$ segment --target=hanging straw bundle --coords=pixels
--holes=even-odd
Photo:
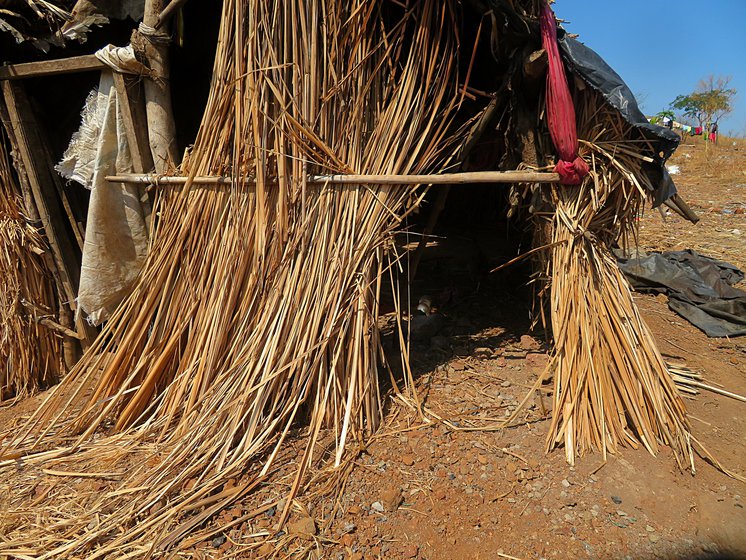
[[[28,223],[21,210],[22,204],[11,168],[5,143],[0,137],[0,279],[0,387],[0,402],[13,397],[24,397],[57,381],[62,369],[62,351],[60,338],[38,322],[38,313],[52,315],[57,306],[52,279],[42,257],[45,245],[39,232]]]
[[[405,212],[418,202],[407,188],[396,186],[313,186],[306,183],[309,175],[337,173],[413,173],[441,171],[456,148],[448,131],[458,103],[456,3],[427,0],[408,6],[362,0],[225,0],[211,96],[196,144],[185,166],[189,175],[231,175],[232,187],[187,185],[162,195],[151,254],[132,295],[117,311],[92,349],[31,420],[28,429],[6,447],[8,453],[24,454],[30,477],[40,467],[70,472],[121,472],[129,452],[153,454],[122,478],[119,490],[55,509],[59,517],[20,531],[39,512],[23,508],[24,495],[15,497],[7,531],[16,537],[0,545],[0,555],[22,550],[59,556],[132,557],[171,547],[221,508],[249,492],[270,469],[295,421],[307,421],[307,445],[289,494],[298,492],[323,426],[330,428],[336,442],[335,463],[341,463],[346,442],[377,428],[381,412],[378,385],[378,302],[386,249]],[[251,469],[256,475],[248,484],[224,487],[225,482]]]
[[[554,206],[552,250],[548,274],[551,279],[551,311],[556,355],[549,369],[555,376],[554,412],[548,442],[549,449],[563,442],[567,459],[573,465],[576,452],[598,449],[606,457],[607,450],[615,451],[619,445],[637,447],[640,443],[654,455],[662,443],[672,446],[681,467],[693,465],[689,428],[685,408],[650,332],[633,301],[630,289],[610,250],[617,241],[626,246],[635,229],[635,222],[652,187],[641,167],[655,156],[655,147],[589,89],[579,102],[581,151],[591,168],[590,175],[578,187],[553,188],[551,197]]]

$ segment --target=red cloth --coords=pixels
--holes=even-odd
[[[546,87],[546,99],[548,123],[551,137],[560,158],[554,170],[560,175],[562,184],[576,185],[581,183],[583,178],[589,173],[589,168],[583,159],[578,157],[578,145],[575,110],[570,93],[564,66],[558,49],[556,21],[553,12],[546,1],[542,2],[541,23],[541,32],[543,46],[548,56],[548,71]]]

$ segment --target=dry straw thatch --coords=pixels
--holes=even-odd
[[[136,288],[80,363],[34,415],[25,430],[6,442],[6,456],[23,457],[24,470],[12,476],[17,489],[46,472],[118,479],[116,491],[66,498],[53,493],[31,502],[23,490],[11,494],[12,511],[0,524],[5,537],[0,554],[52,557],[140,557],[182,548],[184,538],[217,512],[253,490],[270,470],[293,426],[305,421],[307,444],[289,493],[294,496],[302,485],[323,430],[329,430],[336,444],[334,463],[345,463],[345,446],[376,430],[381,416],[379,333],[377,323],[382,283],[388,272],[391,235],[422,199],[404,186],[310,185],[308,176],[338,173],[419,173],[446,171],[468,136],[468,128],[454,125],[463,97],[457,66],[459,44],[459,1],[424,0],[407,4],[354,0],[225,0],[211,95],[197,142],[183,170],[191,176],[229,175],[232,185],[170,187],[160,195],[151,251]],[[576,451],[641,442],[653,453],[661,443],[675,447],[683,465],[691,460],[685,412],[652,340],[609,253],[610,244],[629,231],[647,191],[638,157],[652,148],[587,89],[579,119],[591,176],[581,187],[552,187],[546,194],[557,210],[552,220],[552,320],[557,348],[553,366],[557,391],[550,445],[563,442],[571,461]],[[534,23],[539,3],[515,2]],[[249,471],[254,475],[244,484],[225,484]],[[0,461],[0,468],[16,469],[16,460]],[[44,505],[54,503],[54,516],[44,517]],[[135,452],[140,459],[133,469],[127,458]],[[282,517],[286,519],[293,502],[288,499]]]
[[[33,227],[25,217],[18,187],[11,169],[7,147],[0,135],[0,279],[0,388],[0,403],[13,397],[22,398],[57,381],[62,369],[62,351],[60,338],[52,331],[38,322],[39,316],[46,314],[54,316],[58,307],[54,284],[42,256],[45,251],[45,243],[39,231]]]
[[[309,443],[292,490],[296,492],[322,426],[331,427],[338,441],[337,460],[341,460],[345,442],[375,428],[379,420],[377,303],[386,246],[411,198],[408,188],[355,186],[320,188],[307,185],[304,176],[326,173],[412,173],[441,170],[453,149],[446,135],[457,102],[454,3],[426,1],[406,10],[394,7],[389,21],[383,21],[380,3],[365,1],[227,1],[225,5],[211,97],[187,171],[193,175],[228,174],[234,178],[233,188],[188,186],[163,195],[152,250],[137,287],[106,327],[95,346],[43,406],[14,446],[24,450],[42,433],[38,446],[54,445],[77,433],[76,444],[26,459],[27,464],[70,470],[69,464],[105,459],[114,444],[125,450],[141,442],[158,442],[158,458],[123,479],[122,487],[140,490],[94,500],[83,514],[75,507],[61,520],[28,533],[12,545],[62,555],[119,556],[174,542],[192,526],[177,527],[181,515],[204,507],[204,500],[223,506],[248,489],[241,488],[210,499],[215,489],[260,459],[266,472],[295,419],[306,417],[310,427]],[[199,481],[167,508],[141,522],[142,516],[194,478]],[[112,427],[119,434],[93,442],[93,433]],[[28,519],[21,511],[15,519],[20,527]]]

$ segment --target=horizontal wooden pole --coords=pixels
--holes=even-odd
[[[561,180],[557,173],[550,173],[519,171],[483,171],[446,174],[418,175],[322,175],[309,177],[307,182],[313,184],[357,184],[380,185],[445,185],[497,183],[557,183]],[[124,174],[105,177],[108,182],[162,185],[182,185],[187,183],[189,177],[181,176],[160,176],[148,174]],[[192,183],[202,185],[227,185],[233,183],[233,179],[228,177],[208,176],[204,177],[195,177]],[[256,183],[251,179],[244,179],[244,183],[249,184]],[[278,180],[271,180],[266,182],[276,184]]]
[[[0,80],[4,80],[21,79],[56,75],[80,72],[102,70],[107,66],[95,56],[92,54],[66,58],[19,64],[0,66]]]

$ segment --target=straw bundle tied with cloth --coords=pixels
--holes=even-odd
[[[195,538],[184,540],[220,511],[255,490],[271,474],[297,426],[304,425],[304,449],[286,493],[296,497],[311,466],[319,462],[317,444],[326,433],[333,442],[330,464],[348,465],[345,450],[377,429],[382,413],[378,376],[382,362],[377,321],[382,283],[388,274],[391,235],[423,198],[398,185],[308,185],[308,177],[332,174],[415,174],[448,171],[470,130],[455,123],[464,95],[458,69],[460,2],[428,0],[403,5],[362,0],[225,0],[210,99],[194,149],[182,169],[188,176],[229,176],[230,184],[173,186],[160,192],[150,253],[131,296],[114,313],[95,345],[31,418],[25,430],[5,440],[0,466],[16,486],[49,472],[115,479],[116,489],[69,498],[57,491],[32,501],[24,491],[11,494],[12,512],[0,522],[0,554],[48,557],[142,557],[185,549]],[[672,445],[685,464],[691,461],[685,412],[651,338],[608,251],[608,245],[629,231],[646,193],[635,154],[647,148],[631,141],[632,156],[619,157],[613,144],[631,136],[613,110],[599,111],[602,102],[587,91],[580,115],[583,152],[591,173],[579,186],[546,188],[557,211],[552,223],[555,245],[550,259],[556,355],[552,366],[558,388],[550,444],[564,441],[570,461],[576,451],[642,443],[653,453],[660,443]],[[517,2],[526,17],[538,21],[538,2]],[[287,499],[281,518],[284,523],[296,502]],[[54,504],[54,518],[43,518],[48,505]]]

